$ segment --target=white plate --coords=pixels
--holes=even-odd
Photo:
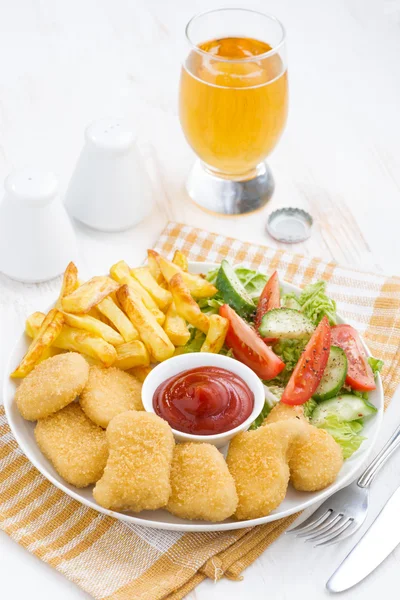
[[[36,443],[34,436],[34,424],[23,419],[19,413],[13,400],[17,384],[8,376],[15,368],[26,351],[28,343],[27,335],[21,334],[12,352],[4,377],[4,385],[3,396],[6,415],[15,438],[26,456],[41,473],[58,488],[85,505],[107,515],[132,523],[155,528],[179,531],[217,531],[238,529],[267,523],[285,517],[302,510],[322,500],[353,480],[362,464],[370,453],[376,441],[382,420],[384,400],[381,379],[377,377],[377,387],[370,395],[370,400],[379,410],[374,417],[366,422],[363,433],[366,438],[359,449],[350,459],[346,460],[338,477],[332,485],[322,491],[312,493],[295,491],[290,485],[285,499],[278,508],[266,517],[245,521],[227,520],[221,523],[214,523],[199,521],[189,521],[175,517],[164,510],[144,511],[138,514],[114,512],[104,509],[95,502],[92,495],[92,487],[79,489],[66,483],[57,473],[49,461],[43,456]],[[210,263],[190,263],[190,271],[203,274],[217,265]],[[284,292],[299,292],[299,288],[288,283],[281,282]],[[344,322],[339,317],[338,322]]]

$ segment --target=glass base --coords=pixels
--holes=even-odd
[[[187,181],[186,188],[192,200],[202,208],[217,214],[236,215],[254,212],[264,207],[273,194],[274,188],[274,181],[271,171],[266,163],[260,163],[248,177],[228,178],[212,171],[199,160],[197,160],[190,173]]]

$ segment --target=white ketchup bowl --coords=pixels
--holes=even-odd
[[[159,364],[147,375],[142,388],[142,401],[146,411],[154,413],[153,398],[156,389],[166,380],[185,371],[200,367],[218,367],[231,372],[238,376],[248,385],[254,396],[254,402],[253,409],[249,417],[242,423],[236,427],[225,432],[213,435],[196,435],[182,432],[172,428],[175,439],[180,442],[201,442],[213,444],[218,448],[225,446],[239,432],[247,430],[260,413],[264,405],[265,395],[263,384],[256,374],[248,367],[235,359],[223,355],[208,353],[189,353],[171,358]]]

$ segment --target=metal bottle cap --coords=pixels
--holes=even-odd
[[[274,211],[269,215],[266,226],[267,230],[272,237],[278,241],[286,243],[296,243],[304,241],[310,237],[313,220],[309,213],[301,209],[297,208],[285,207]]]

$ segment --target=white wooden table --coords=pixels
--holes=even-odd
[[[147,221],[133,230],[115,235],[97,233],[77,225],[81,255],[80,268],[88,274],[102,271],[121,257],[133,264],[142,260],[169,218],[240,238],[275,245],[265,234],[266,214],[276,207],[287,205],[305,207],[316,219],[311,240],[293,250],[345,263],[399,274],[400,160],[400,0],[288,0],[252,1],[251,6],[277,14],[288,28],[291,117],[282,140],[270,160],[278,187],[265,213],[236,219],[216,218],[194,207],[184,191],[184,180],[193,159],[178,124],[176,100],[184,25],[192,14],[214,5],[196,0],[21,0],[0,0],[0,180],[12,169],[32,164],[56,171],[64,191],[83,141],[83,130],[89,122],[104,115],[127,116],[135,124],[153,183],[156,208]],[[206,581],[189,596],[190,600],[213,600],[251,598],[255,600],[301,598],[315,600],[326,597],[324,583],[353,542],[318,550],[290,536],[282,536],[246,573],[243,583]],[[84,599],[88,596],[0,532],[0,597],[10,600]],[[54,297],[59,281],[36,286],[18,284],[0,275],[0,312],[1,367],[9,349],[9,332],[19,325],[30,311],[46,306]],[[368,580],[342,597],[369,600],[379,597],[393,598],[399,582],[400,552],[398,548]],[[368,524],[400,481],[400,456],[394,457],[372,489],[372,505]],[[400,419],[400,396],[387,411],[380,446]]]

